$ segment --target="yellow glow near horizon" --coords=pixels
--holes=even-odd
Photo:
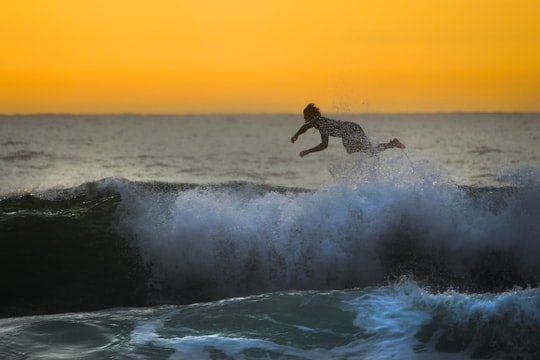
[[[540,2],[528,0],[440,0],[405,0],[315,2],[302,0],[262,2],[237,0],[221,1],[33,0],[19,0],[0,5],[0,113],[66,112],[83,113],[126,112],[159,113],[260,112],[300,112],[307,102],[316,102],[324,112],[524,111],[540,111]]]

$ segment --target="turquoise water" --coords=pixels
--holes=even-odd
[[[182,306],[165,306],[142,309],[114,309],[96,312],[55,315],[0,320],[2,335],[0,342],[4,358],[15,359],[33,358],[38,359],[113,359],[366,359],[380,359],[397,358],[403,359],[522,358],[537,358],[540,354],[538,339],[540,332],[540,294],[537,289],[517,290],[495,294],[467,295],[449,291],[441,294],[432,294],[421,289],[414,282],[406,280],[393,285],[341,291],[289,291]]]

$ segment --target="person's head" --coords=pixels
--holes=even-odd
[[[321,115],[319,108],[318,108],[313,104],[315,103],[310,103],[305,107],[304,112],[303,110],[305,122],[308,122],[312,120],[317,117],[320,117]]]

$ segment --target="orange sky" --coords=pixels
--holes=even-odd
[[[540,0],[380,0],[326,1],[302,0],[266,1],[80,0],[12,0],[0,4],[0,113],[68,112],[73,113],[131,113],[300,112],[307,102],[316,102],[324,112],[533,111],[540,111]]]

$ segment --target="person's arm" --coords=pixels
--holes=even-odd
[[[308,154],[314,152],[322,151],[328,147],[329,137],[328,135],[322,135],[321,133],[321,143],[318,145],[310,149],[306,150],[300,152],[300,157],[303,157]]]
[[[309,123],[306,123],[295,133],[291,139],[291,142],[294,143],[298,138],[298,136],[304,133],[309,129],[313,127],[313,125],[311,122],[307,122]]]

